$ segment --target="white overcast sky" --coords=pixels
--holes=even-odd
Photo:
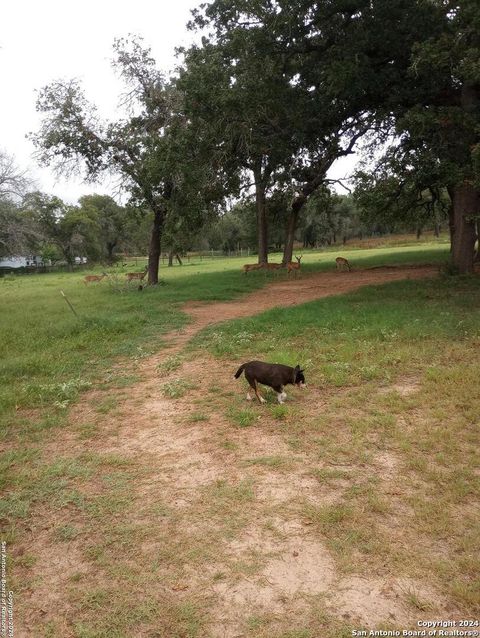
[[[116,79],[110,64],[114,38],[134,34],[143,36],[145,45],[150,46],[159,68],[167,72],[175,67],[174,47],[191,43],[196,36],[185,29],[192,9],[200,4],[200,0],[176,0],[172,2],[160,0],[86,0],[76,3],[58,0],[4,0],[0,17],[0,148],[13,156],[20,167],[29,169],[40,190],[57,195],[68,202],[75,203],[81,195],[93,192],[112,193],[113,185],[106,182],[97,185],[83,184],[80,179],[66,181],[55,177],[52,171],[37,166],[32,155],[34,148],[25,136],[39,127],[39,119],[35,110],[36,90],[56,79],[79,78],[88,98],[98,106],[101,115],[108,119],[115,118],[121,84]],[[333,178],[344,177],[352,165],[352,159],[347,159],[332,168]]]

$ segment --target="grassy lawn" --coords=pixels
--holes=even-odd
[[[347,589],[374,588],[393,576],[402,582],[397,597],[409,619],[473,616],[480,610],[479,440],[480,386],[480,283],[476,277],[396,282],[213,326],[197,335],[188,347],[155,363],[154,379],[141,378],[149,355],[161,349],[165,333],[187,322],[179,307],[187,300],[228,300],[279,278],[259,271],[243,276],[239,269],[249,258],[204,259],[162,271],[163,286],[140,291],[105,282],[86,288],[81,281],[84,273],[0,279],[2,342],[0,401],[4,450],[0,457],[2,538],[9,544],[9,585],[16,595],[17,615],[34,612],[36,635],[44,638],[211,637],[218,616],[243,612],[234,629],[248,638],[346,638],[355,629],[372,626],[341,597]],[[243,383],[231,378],[236,365],[252,357],[306,366],[307,391],[289,390],[286,405],[276,405],[274,393],[266,392],[266,406],[246,403]],[[241,598],[226,599],[230,587],[244,587],[247,594],[277,592],[282,557],[308,553],[310,565],[325,560],[325,571],[332,574],[329,589],[283,600],[272,597],[268,614]],[[305,270],[333,270],[335,255],[346,256],[355,268],[398,263],[441,263],[447,257],[446,245],[439,244],[304,253]],[[373,628],[402,628],[409,623],[391,620]],[[75,318],[58,291],[64,290],[80,316]],[[199,380],[199,367],[209,373]]]
[[[310,397],[299,404],[277,406],[274,392],[266,393],[271,416],[281,424],[281,431],[292,448],[291,459],[300,454],[308,458],[311,472],[321,484],[342,494],[336,503],[319,506],[303,497],[298,504],[299,515],[308,519],[336,557],[341,570],[369,575],[370,570],[412,575],[436,585],[468,613],[480,609],[480,522],[478,511],[480,488],[479,412],[480,406],[480,282],[477,278],[451,278],[420,282],[408,281],[364,288],[354,293],[324,299],[291,308],[274,309],[257,316],[211,327],[196,336],[191,347],[205,349],[221,360],[240,363],[253,357],[268,361],[305,366]],[[256,423],[259,406],[246,407],[242,400],[225,410],[233,426],[244,427]],[[263,461],[272,465],[282,460],[271,458]]]

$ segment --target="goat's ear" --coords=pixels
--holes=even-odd
[[[295,371],[300,371],[300,367],[298,364],[295,368]]]

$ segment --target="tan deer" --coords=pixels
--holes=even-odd
[[[132,281],[133,280],[138,280],[142,281],[147,273],[148,271],[148,266],[145,266],[145,267],[144,271],[140,272],[126,273],[126,277],[128,282]]]
[[[295,273],[295,277],[297,277],[297,273],[300,271],[301,265],[301,260],[303,256],[302,254],[300,257],[295,256],[296,262],[291,262],[287,263],[287,275],[293,272]]]
[[[86,285],[93,282],[98,282],[102,280],[109,275],[106,273],[102,273],[102,275],[88,275],[84,277],[83,282]]]
[[[257,270],[261,268],[262,268],[263,264],[245,264],[243,267],[244,274],[246,275],[249,271],[253,270]]]
[[[351,267],[347,259],[342,257],[337,257],[335,261],[336,261],[336,267],[337,271],[344,270],[346,266],[347,267],[350,273]]]

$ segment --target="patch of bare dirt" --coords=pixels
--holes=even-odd
[[[395,392],[401,396],[408,396],[417,392],[420,388],[420,383],[417,379],[408,378],[399,381],[393,384],[378,389],[379,394],[386,394],[390,392]]]
[[[412,618],[419,619],[434,613],[440,613],[446,610],[445,601],[430,587],[424,583],[405,578],[390,578],[386,579],[372,578],[362,578],[353,576],[342,580],[338,583],[335,593],[334,599],[329,602],[331,606],[342,613],[343,617],[348,617],[369,628],[378,628],[383,623],[390,623],[397,627],[408,627],[414,624]],[[424,608],[411,610],[415,604]]]
[[[231,542],[229,550],[232,556],[252,555],[260,558],[261,566],[255,575],[222,581],[214,584],[213,589],[217,599],[216,607],[217,617],[211,628],[213,638],[228,638],[241,635],[240,629],[248,616],[275,614],[291,614],[305,606],[304,600],[306,596],[323,594],[329,590],[335,580],[335,567],[332,559],[322,543],[310,537],[303,525],[296,521],[277,519],[273,530],[256,525],[251,527],[239,538]]]
[[[375,459],[375,463],[379,469],[380,474],[384,480],[394,480],[395,477],[398,471],[398,466],[399,462],[397,457],[392,453],[388,451],[384,451],[376,455]]]

